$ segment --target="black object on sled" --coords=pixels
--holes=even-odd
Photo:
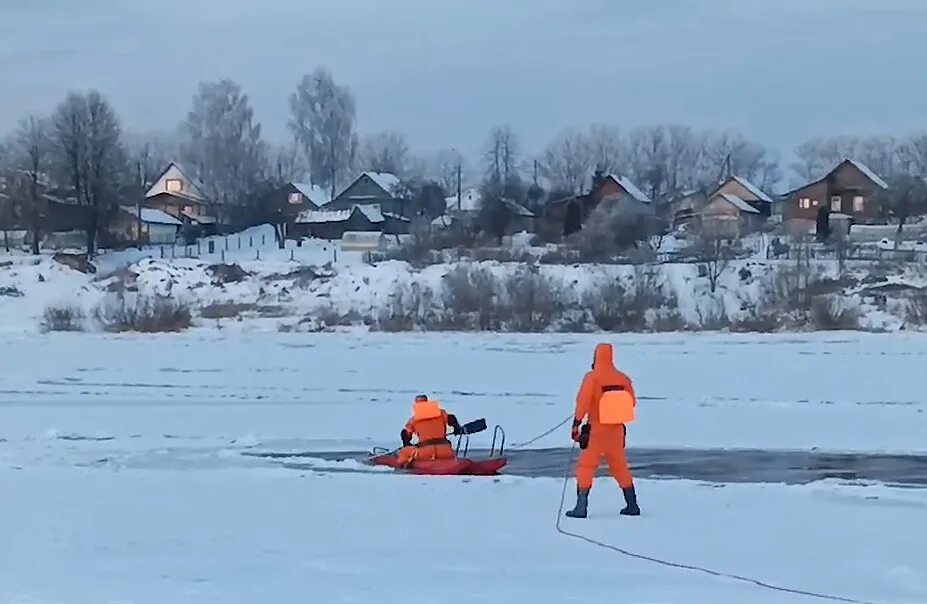
[[[468,435],[477,433],[487,430],[487,424],[485,418],[481,418],[462,425],[461,427],[460,434],[464,434]]]

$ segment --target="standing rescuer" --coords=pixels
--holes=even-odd
[[[619,514],[636,516],[640,514],[631,472],[628,465],[625,451],[626,437],[626,424],[634,420],[636,398],[630,377],[615,368],[613,360],[613,348],[611,344],[601,343],[596,346],[591,371],[586,373],[579,390],[571,433],[573,440],[579,443],[582,450],[576,466],[577,500],[575,508],[565,513],[569,518],[585,518],[587,514],[588,497],[593,483],[594,476],[603,458],[607,463],[611,475],[615,478],[622,490],[626,504]]]
[[[402,466],[406,466],[415,459],[452,459],[456,457],[453,447],[447,437],[447,427],[453,428],[453,434],[461,434],[461,427],[456,417],[446,412],[437,401],[431,400],[425,395],[418,395],[413,404],[413,415],[408,421],[400,434],[403,446],[398,453],[398,463]],[[414,446],[412,440],[413,436],[418,436],[418,441]]]

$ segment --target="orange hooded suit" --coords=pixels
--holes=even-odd
[[[601,343],[596,346],[592,370],[585,374],[577,396],[572,431],[572,438],[578,441],[582,422],[588,419],[589,429],[588,446],[581,452],[576,468],[577,493],[578,497],[577,508],[567,514],[572,517],[586,517],[586,502],[596,472],[603,459],[607,463],[609,471],[621,487],[628,505],[621,513],[625,515],[639,515],[634,491],[633,478],[628,465],[625,451],[626,425],[613,418],[603,421],[602,413],[609,413],[601,403],[605,395],[621,392],[624,397],[630,396],[632,408],[636,408],[636,396],[630,377],[615,368],[613,360],[613,348],[611,344]]]
[[[453,447],[447,437],[447,428],[451,426],[456,434],[460,430],[460,426],[455,416],[446,412],[437,401],[430,400],[424,395],[418,395],[413,406],[413,417],[409,419],[401,433],[403,446],[398,453],[398,463],[404,467],[416,459],[452,459],[456,457]],[[419,437],[416,445],[412,445],[412,435]]]

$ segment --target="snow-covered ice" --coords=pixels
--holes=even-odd
[[[641,417],[630,438],[634,447],[752,448],[898,452],[927,451],[927,404],[922,377],[927,354],[925,335],[845,333],[793,335],[627,335],[375,334],[356,332],[313,334],[232,333],[202,330],[180,335],[153,336],[80,334],[12,335],[0,339],[4,370],[0,375],[0,423],[7,450],[25,438],[48,440],[48,433],[114,438],[118,446],[179,445],[176,437],[261,442],[287,440],[300,449],[393,446],[412,399],[420,391],[439,398],[463,418],[483,417],[506,428],[510,442],[523,442],[570,415],[580,377],[589,367],[594,344],[603,340],[615,344],[617,363],[632,376],[642,398]],[[544,439],[535,446],[558,446],[565,441]],[[87,441],[111,449],[114,441]]]
[[[465,419],[480,417],[506,426],[510,443],[527,440],[566,418],[596,341],[613,341],[619,365],[633,377],[641,398],[639,419],[629,433],[631,447],[719,447],[924,452],[927,429],[923,375],[927,336],[915,334],[697,335],[631,335],[375,334],[363,333],[287,334],[201,329],[178,335],[0,334],[0,601],[21,604],[323,602],[583,602],[598,599],[645,603],[770,603],[814,601],[736,581],[647,563],[557,533],[554,525],[563,482],[555,479],[414,477],[342,462],[300,457],[298,470],[243,453],[353,450],[395,445],[415,393],[433,394]],[[927,490],[829,482],[800,486],[638,480],[641,518],[619,518],[620,492],[610,479],[599,479],[590,499],[590,519],[562,522],[566,529],[640,554],[803,590],[886,604],[922,604],[926,599]],[[530,446],[549,447],[568,444],[567,426]]]
[[[679,604],[691,602],[774,604],[813,601],[733,581],[641,562],[556,533],[554,526],[562,483],[551,479],[499,479],[423,478],[388,475],[299,474],[277,471],[206,471],[172,472],[68,470],[45,470],[29,472],[0,471],[3,490],[0,499],[0,602],[94,604],[105,602],[200,604],[328,602],[435,603],[519,601],[537,603],[607,601]],[[634,519],[618,518],[619,496],[614,485],[601,480],[590,498],[590,517],[584,521],[564,520],[564,528],[638,553],[750,577],[788,587],[889,604],[916,604],[927,599],[923,523],[927,505],[925,492],[876,487],[735,485],[719,488],[688,482],[639,482],[643,516]]]

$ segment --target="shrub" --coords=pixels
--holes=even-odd
[[[49,306],[45,309],[41,323],[41,327],[42,331],[47,332],[55,331],[60,332],[73,332],[83,330],[82,323],[84,316],[83,311],[79,308],[73,305],[64,305],[53,305]]]
[[[115,303],[100,303],[95,312],[96,318],[106,331],[115,332],[139,332],[146,333],[177,332],[188,328],[193,324],[189,307],[182,303],[161,297],[136,297],[131,302],[122,296],[118,296]]]
[[[255,309],[255,304],[245,303],[235,303],[227,302],[225,303],[215,303],[205,306],[200,313],[203,318],[210,319],[219,319],[236,318],[243,312]]]
[[[654,326],[654,322],[660,314],[665,325],[681,323],[676,306],[676,300],[666,294],[660,282],[657,270],[653,267],[635,265],[630,286],[627,287],[617,280],[600,284],[587,293],[583,299],[583,304],[588,310],[595,324],[601,329],[607,331],[643,331]]]
[[[906,320],[915,325],[923,325],[927,324],[927,293],[921,293],[914,296],[907,301],[906,310]]]
[[[506,314],[509,318],[509,327],[515,331],[528,332],[542,331],[550,327],[561,309],[560,302],[563,292],[552,283],[551,279],[541,274],[537,268],[520,267],[517,271],[507,276],[502,283],[508,306]]]
[[[842,298],[835,296],[820,296],[812,299],[811,307],[809,313],[810,325],[817,330],[859,330],[860,314],[858,308],[846,304]]]
[[[213,282],[216,286],[231,283],[235,283],[243,281],[250,274],[237,264],[216,264],[208,267],[207,271],[213,276]]]
[[[382,309],[373,326],[380,331],[393,332],[411,331],[427,327],[434,321],[434,314],[432,309],[433,292],[427,288],[422,288],[418,283],[414,282],[406,286],[397,282],[390,296],[390,301],[386,308]]]
[[[500,290],[500,285],[490,269],[476,265],[460,264],[445,275],[443,282],[442,298],[445,322],[455,322],[462,325],[468,325],[480,330],[489,330],[498,326],[500,305],[497,304]]]

